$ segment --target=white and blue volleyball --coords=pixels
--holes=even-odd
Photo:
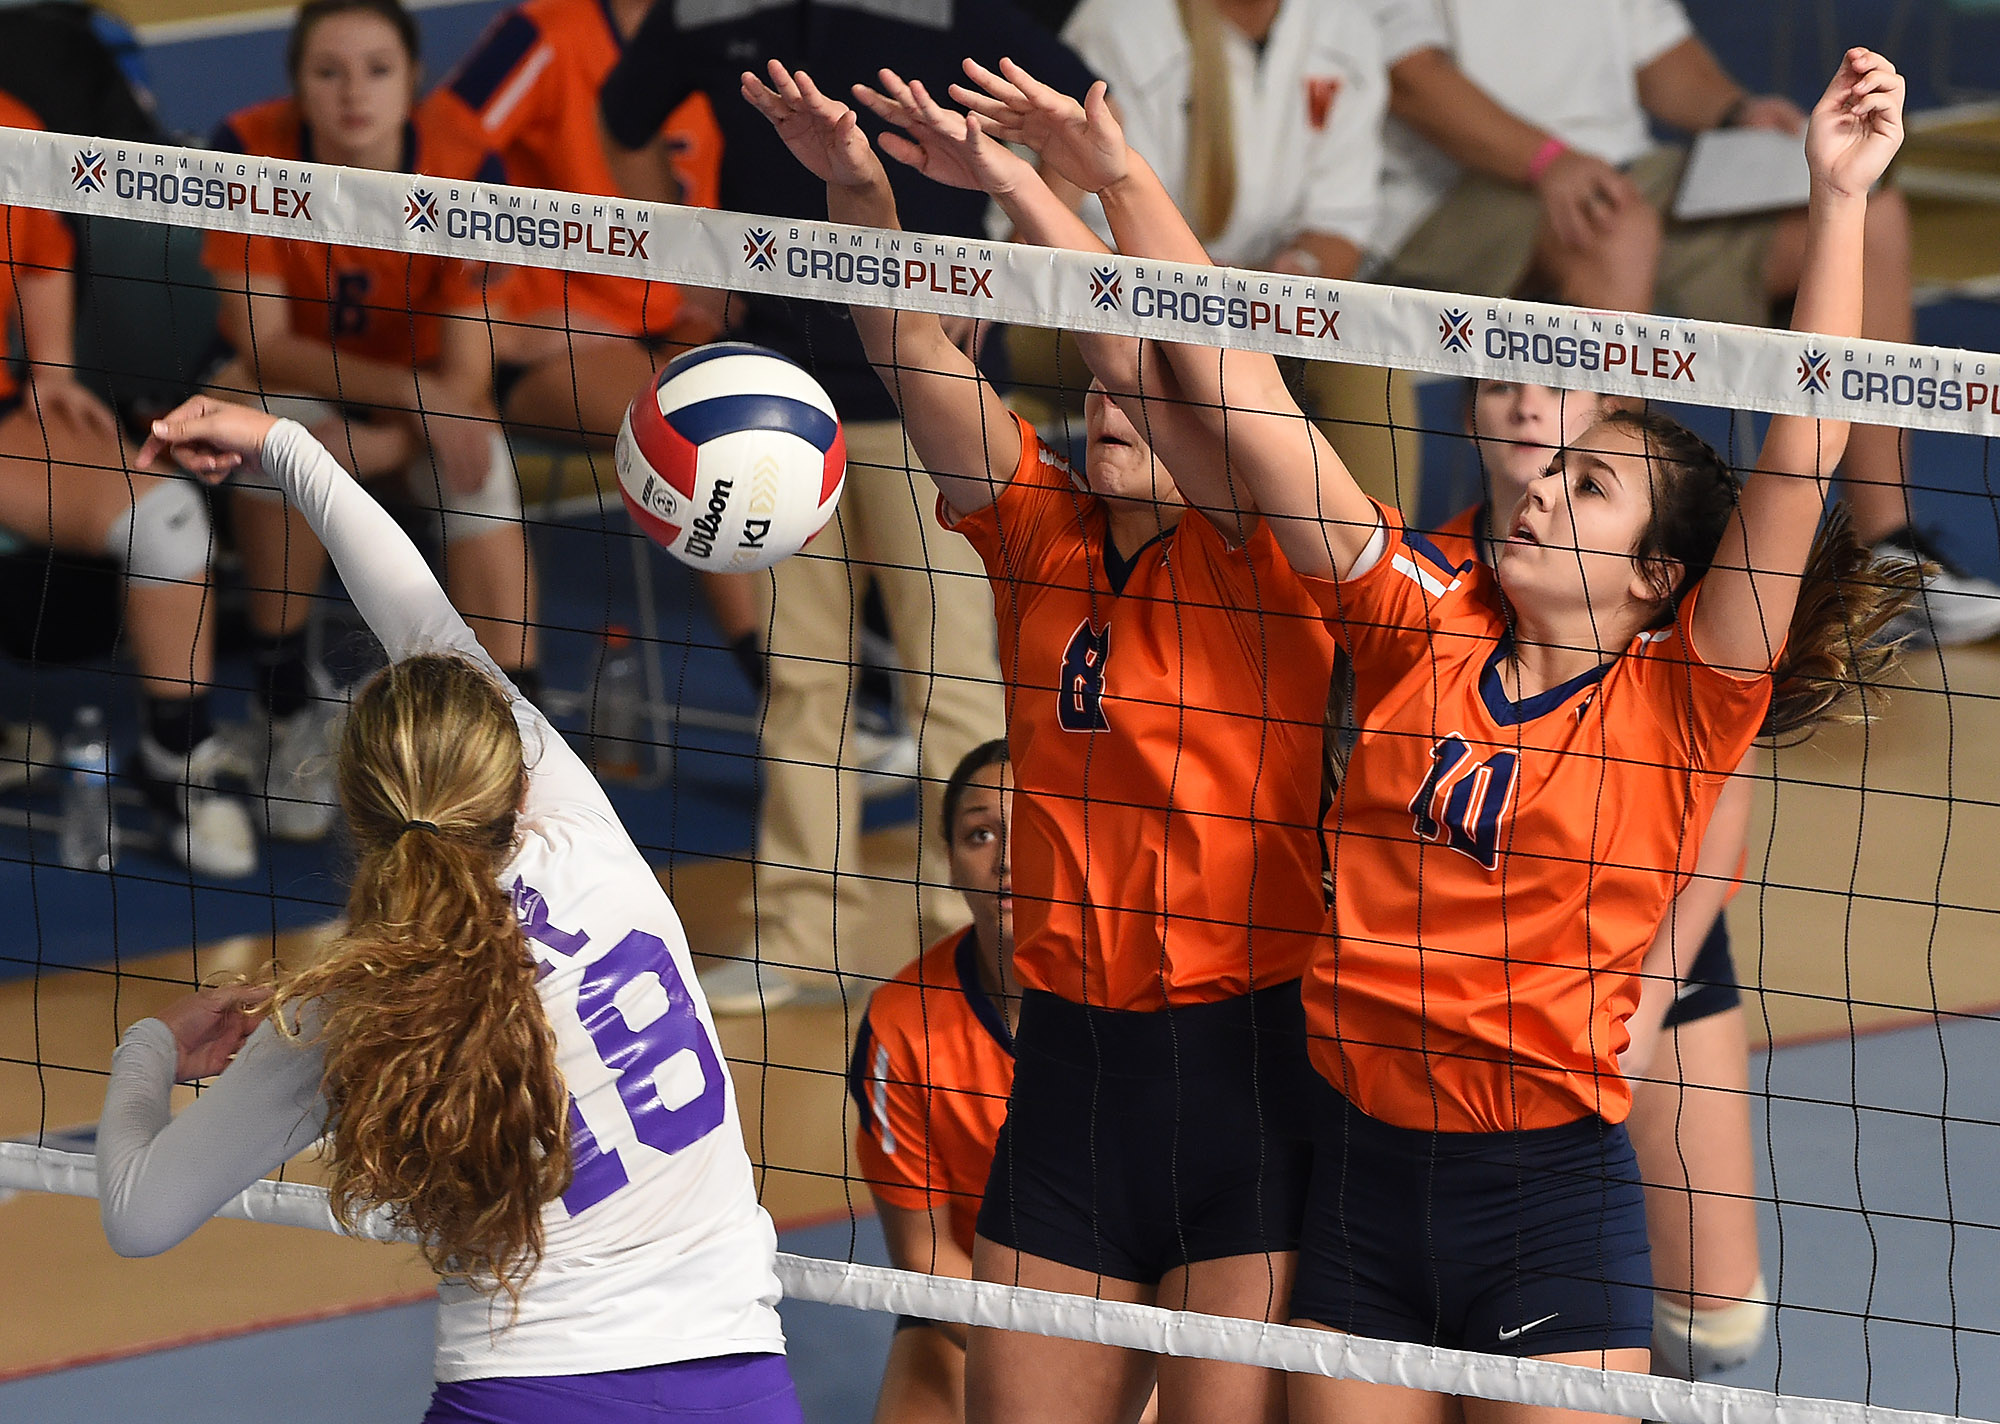
[[[846,447],[832,402],[815,379],[793,362],[767,349],[744,343],[715,343],[684,354],[669,364],[632,402],[616,441],[616,466],[624,502],[638,526],[671,554],[697,570],[741,573],[767,568],[801,549],[830,520],[844,484]]]

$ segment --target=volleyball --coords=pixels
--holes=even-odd
[[[623,501],[641,530],[672,555],[700,571],[743,572],[767,568],[802,548],[829,520],[844,485],[845,447],[839,420],[828,395],[810,374],[775,352],[746,343],[714,343],[676,358],[633,399],[617,437],[615,460]]]

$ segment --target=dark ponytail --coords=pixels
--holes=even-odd
[[[1823,723],[1863,720],[1870,712],[1860,695],[1895,663],[1900,648],[1885,635],[1895,618],[1910,607],[1921,584],[1922,568],[1904,561],[1879,561],[1857,540],[1845,505],[1834,505],[1818,532],[1808,556],[1784,648],[1773,670],[1774,694],[1761,735],[1787,743],[1806,740]],[[1638,434],[1644,442],[1652,478],[1652,514],[1634,549],[1634,561],[1644,570],[1679,565],[1682,574],[1676,586],[1658,588],[1665,621],[1709,570],[1740,495],[1741,481],[1713,447],[1676,421],[1656,413],[1618,409],[1600,422]]]

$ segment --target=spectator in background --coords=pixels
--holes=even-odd
[[[1575,305],[1761,325],[1797,290],[1805,254],[1805,210],[1685,223],[1666,217],[1684,165],[1685,150],[1653,144],[1651,121],[1691,134],[1736,124],[1803,134],[1805,117],[1788,98],[1753,95],[1728,75],[1694,31],[1678,0],[1373,0],[1389,66],[1391,113],[1374,275],[1387,283],[1498,295],[1542,293]],[[1842,473],[1856,532],[1883,559],[1934,563],[1923,597],[1897,630],[1948,645],[2000,634],[2000,587],[1951,565],[1913,524],[1908,495],[1908,434],[1899,428],[1856,425]],[[1864,337],[1912,341],[1909,217],[1900,192],[1884,187],[1868,208]]]
[[[248,876],[257,866],[255,837],[246,807],[217,788],[231,761],[211,717],[214,615],[209,599],[212,540],[205,503],[189,480],[130,472],[113,412],[77,380],[74,368],[74,239],[60,214],[35,208],[0,208],[0,254],[8,281],[0,317],[0,349],[6,349],[17,321],[28,364],[25,384],[0,364],[0,529],[61,551],[116,559],[125,578],[125,630],[143,689],[143,727],[136,767],[172,855],[197,872],[224,878]],[[28,130],[43,126],[30,110],[0,93],[0,125]]]
[[[222,288],[220,328],[231,355],[210,383],[223,393],[260,399],[267,410],[300,420],[359,479],[399,475],[417,504],[434,513],[450,591],[487,650],[525,696],[538,692],[535,583],[515,475],[494,407],[492,362],[477,271],[462,260],[215,232],[203,256]],[[293,25],[286,58],[294,95],[241,110],[222,125],[213,146],[244,153],[461,178],[499,179],[497,160],[411,118],[419,72],[417,27],[397,0],[306,0]],[[316,840],[334,823],[327,707],[307,658],[305,623],[328,561],[302,514],[283,500],[274,484],[254,478],[240,481],[232,506],[249,595],[259,703],[268,717],[261,779],[271,833],[287,839]]]
[[[719,334],[721,295],[662,283],[536,266],[495,266],[487,289],[503,417],[512,427],[540,438],[610,450],[629,402],[665,360]],[[596,95],[648,11],[650,0],[529,0],[501,14],[418,112],[472,149],[488,148],[500,158],[508,183],[603,196],[618,193],[599,138]],[[694,92],[670,114],[653,142],[672,180],[666,198],[689,206],[715,207],[722,141],[707,95]],[[704,574],[700,580],[723,633],[745,674],[760,692],[764,684],[757,580],[748,575]]]
[[[731,305],[734,333],[784,353],[818,377],[843,417],[849,460],[848,485],[837,518],[808,550],[773,569],[768,604],[769,693],[762,743],[764,785],[751,910],[759,964],[735,962],[702,978],[707,999],[716,1013],[756,1013],[796,999],[803,987],[829,998],[830,982],[805,983],[789,970],[837,970],[835,927],[856,924],[862,800],[854,756],[854,680],[863,596],[870,580],[879,586],[902,666],[901,691],[908,722],[917,734],[924,790],[917,872],[926,944],[958,917],[942,890],[937,830],[942,786],[961,755],[1002,732],[995,624],[983,569],[968,547],[936,525],[933,494],[911,454],[890,395],[870,366],[846,311],[823,304],[753,296]],[[943,93],[968,54],[993,62],[1010,53],[1071,84],[1090,80],[1074,56],[1007,0],[939,0],[922,6],[885,7],[778,0],[714,0],[698,8],[657,4],[605,84],[601,104],[612,168],[622,192],[663,197],[672,183],[654,141],[663,120],[692,94],[707,93],[724,136],[720,206],[812,221],[826,219],[825,187],[792,159],[770,125],[740,97],[740,76],[776,58],[809,71],[828,93],[846,94],[854,82],[875,83],[883,66],[923,78]],[[983,233],[986,197],[898,172],[894,182],[910,230],[975,237]],[[971,323],[959,323],[959,339],[972,341]]]
[[[1064,38],[1108,84],[1133,149],[1145,155],[1193,222],[1216,262],[1341,283],[1356,276],[1376,221],[1386,83],[1374,25],[1357,0],[1082,0],[1063,31]],[[1421,452],[1413,392],[1407,377],[1364,367],[1313,361],[1287,371],[1305,406],[1352,469],[1370,471],[1373,496],[1395,505],[1415,486]],[[1109,237],[1100,205],[1091,197],[1083,210],[1100,235]]]

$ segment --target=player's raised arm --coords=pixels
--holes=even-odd
[[[1036,245],[1103,254],[1111,250],[1053,190],[1034,166],[986,132],[980,117],[945,108],[919,82],[906,82],[890,69],[880,71],[881,90],[856,85],[855,98],[893,128],[879,140],[885,153],[937,182],[986,193],[998,203],[1022,239]],[[1219,443],[1188,399],[1159,345],[1129,337],[1077,330],[1073,333],[1088,367],[1154,450],[1174,450],[1174,482],[1186,504],[1207,516],[1233,544],[1248,538],[1256,523],[1255,502],[1230,477]]]
[[[947,504],[961,516],[987,508],[1012,476],[1021,456],[1020,427],[968,356],[952,344],[936,314],[856,305],[851,311],[868,356],[899,407],[911,444]],[[848,105],[823,94],[805,72],[791,72],[775,59],[769,63],[769,83],[746,71],[742,77],[742,95],[771,122],[795,157],[828,185],[828,216],[831,221],[893,229],[901,225],[885,171]]]
[[[1274,359],[1264,354],[1164,343],[1164,351],[1185,396],[1221,449],[1220,459],[1267,519],[1293,567],[1308,575],[1331,578],[1345,573],[1366,549],[1380,523],[1379,512],[1317,429],[1306,420],[1284,383]],[[1081,102],[1049,87],[1007,59],[996,73],[968,59],[964,68],[973,85],[954,85],[952,95],[981,118],[992,136],[1036,150],[1047,169],[1101,197],[1120,252],[1167,261],[1208,264],[1211,259],[1148,163],[1128,146],[1100,81]]]
[[[1845,450],[1849,429],[1846,421],[1780,415],[1771,422],[1755,474],[1747,482],[1706,579],[1689,636],[1703,657],[1720,668],[1762,671],[1775,663],[1790,626],[1832,475]],[[1859,335],[1862,315],[1864,230],[1868,194],[1902,143],[1905,82],[1888,60],[1866,49],[1850,50],[1812,115],[1805,140],[1811,183],[1805,263],[1795,306],[1794,328],[1838,338]]]

